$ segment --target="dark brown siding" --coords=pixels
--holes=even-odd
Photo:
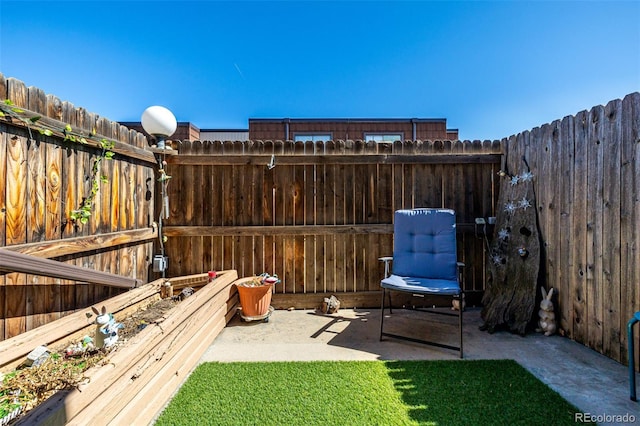
[[[293,140],[296,134],[313,133],[326,133],[331,134],[333,140],[364,140],[367,133],[401,133],[404,140],[446,140],[457,139],[457,130],[451,139],[446,127],[446,120],[442,119],[427,120],[423,119],[412,120],[406,119],[391,120],[387,119],[341,119],[337,120],[295,119],[254,120],[249,119],[249,140]],[[414,124],[415,126],[415,138],[414,135]]]

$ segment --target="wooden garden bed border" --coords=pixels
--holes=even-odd
[[[75,389],[58,393],[27,414],[18,424],[49,424],[53,425],[76,424],[149,424],[170,399],[198,362],[203,353],[228,322],[235,314],[238,302],[237,291],[234,282],[238,279],[236,270],[220,271],[216,280],[207,285],[207,273],[169,279],[176,288],[188,286],[202,287],[163,318],[129,339],[127,343],[109,355],[109,364],[89,369],[85,374],[88,380]],[[0,365],[3,370],[18,359],[22,360],[27,353],[39,344],[69,341],[69,336],[85,333],[87,328],[86,310],[82,310],[56,321],[0,343],[0,356],[5,357]],[[151,297],[158,299],[163,278],[105,301],[104,305],[119,320],[126,309],[137,309],[140,303],[149,303]]]

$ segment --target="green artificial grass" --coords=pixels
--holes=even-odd
[[[352,361],[330,362],[205,363],[198,366],[157,420],[156,425],[346,425],[550,425],[574,424],[574,414],[578,410],[513,360],[455,361]]]

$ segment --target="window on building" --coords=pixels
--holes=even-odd
[[[388,142],[403,141],[403,133],[365,133],[365,141],[368,142],[372,141],[377,143]]]
[[[305,142],[310,141],[314,142],[323,141],[328,141],[332,140],[332,135],[326,133],[322,134],[318,133],[294,133],[294,142]]]

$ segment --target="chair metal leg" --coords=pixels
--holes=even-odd
[[[385,303],[385,293],[387,290],[383,288],[381,307],[380,334],[380,341],[382,341],[383,336],[434,346],[454,350],[458,350],[460,358],[463,358],[463,318],[462,309],[460,309],[457,315],[458,316],[459,338],[459,346],[456,346],[409,337],[410,336],[401,335],[385,332],[383,330]],[[426,312],[428,313],[449,316],[456,316],[456,313],[435,310],[426,308],[427,309],[415,308],[415,310]],[[389,303],[391,306],[390,294],[389,290]],[[461,303],[460,306],[462,308]]]
[[[459,300],[459,345],[460,359],[464,358],[463,357],[463,314],[464,308],[463,303],[464,297],[462,293]]]
[[[388,300],[388,305],[390,314],[394,313],[393,312],[392,310],[391,295],[391,291],[387,291],[387,289],[383,288],[381,304],[381,310],[380,331],[380,341],[382,341],[383,333],[383,323],[384,319],[385,303],[385,295],[387,296]]]
[[[381,309],[380,328],[380,333],[379,340],[382,341],[383,326],[384,316],[384,311],[385,307],[384,305],[386,289],[384,288],[383,287],[381,302]]]

